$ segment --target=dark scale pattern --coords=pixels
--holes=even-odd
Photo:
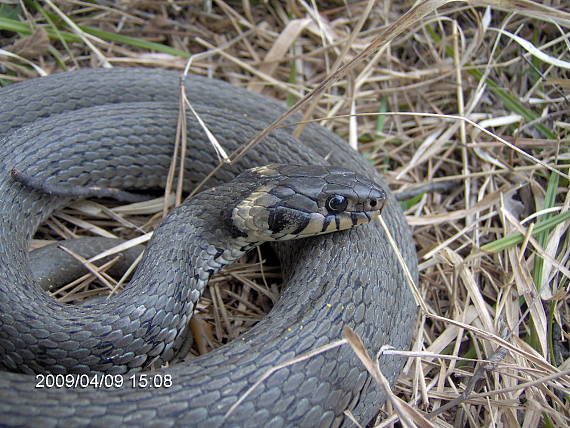
[[[143,189],[162,185],[170,161],[177,111],[178,73],[138,69],[116,69],[67,73],[13,85],[0,91],[0,287],[0,362],[7,369],[28,373],[45,370],[86,372],[102,370],[118,373],[133,371],[161,352],[164,359],[200,293],[183,285],[195,285],[194,276],[201,261],[211,260],[217,251],[186,242],[180,237],[200,231],[200,224],[174,223],[175,217],[193,215],[182,210],[167,221],[162,237],[155,240],[137,274],[130,288],[98,309],[63,306],[48,298],[33,282],[26,251],[30,236],[51,211],[69,201],[29,191],[11,179],[8,172],[15,167],[34,177],[55,182]],[[34,376],[7,372],[0,375],[0,417],[2,425],[67,426],[87,425],[220,426],[229,407],[270,367],[341,337],[343,326],[353,327],[373,354],[385,343],[404,349],[410,344],[416,309],[399,266],[379,225],[373,224],[343,232],[276,246],[286,274],[287,287],[273,311],[243,337],[207,355],[164,371],[174,377],[172,388],[58,389],[34,389]],[[384,399],[352,352],[343,346],[277,372],[256,389],[226,421],[226,426],[323,426],[352,425],[342,414],[348,408],[365,424]],[[228,152],[243,144],[283,109],[278,103],[214,80],[190,76],[186,82],[188,98]],[[237,165],[221,169],[209,185],[229,180],[245,168],[274,163],[324,164],[326,155],[330,164],[350,168],[381,183],[368,164],[331,133],[318,126],[307,126],[300,143],[283,130],[275,132]],[[189,157],[185,167],[188,188],[203,178],[216,162],[211,147],[194,119],[188,117]],[[390,197],[383,215],[415,277],[416,257],[409,230],[396,202]],[[393,382],[401,368],[402,359],[386,358],[382,362],[383,373]],[[225,196],[217,192],[221,205]],[[189,256],[198,257],[188,265]]]

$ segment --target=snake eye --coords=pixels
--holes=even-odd
[[[331,195],[326,201],[325,205],[327,209],[330,213],[340,213],[345,211],[347,207],[348,203],[348,199],[341,195]]]

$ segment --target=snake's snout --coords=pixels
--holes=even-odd
[[[273,164],[249,170],[244,176],[261,184],[236,205],[232,212],[232,222],[235,228],[248,237],[252,242],[295,239],[348,229],[371,221],[372,217],[381,211],[386,201],[386,194],[380,186],[356,173],[342,168]]]

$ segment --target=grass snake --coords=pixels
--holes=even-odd
[[[374,354],[382,345],[409,348],[416,310],[403,273],[381,227],[376,222],[340,232],[275,245],[285,277],[284,292],[270,314],[239,339],[194,360],[152,373],[172,375],[172,386],[155,388],[129,385],[113,388],[36,388],[35,372],[65,373],[71,366],[78,373],[107,370],[110,374],[130,372],[162,352],[186,320],[200,293],[179,285],[194,281],[187,259],[196,249],[182,238],[194,226],[176,223],[177,214],[170,215],[161,228],[173,229],[154,241],[137,273],[139,286],[128,288],[105,304],[93,308],[59,304],[34,284],[29,266],[28,245],[35,230],[54,210],[68,204],[71,199],[31,190],[10,178],[11,168],[18,168],[36,180],[82,186],[145,189],[163,186],[171,160],[177,122],[179,74],[167,71],[138,69],[72,71],[11,85],[0,90],[0,364],[8,371],[0,373],[0,416],[2,424],[45,426],[119,425],[188,426],[328,426],[352,425],[343,412],[348,409],[364,424],[373,417],[384,397],[350,349],[342,346],[280,370],[262,382],[225,421],[224,414],[266,370],[341,337],[343,327],[351,326]],[[285,109],[280,103],[213,79],[190,76],[184,81],[188,99],[226,150],[231,151],[248,140]],[[208,187],[226,183],[246,169],[274,163],[329,165],[351,169],[375,182],[383,183],[370,165],[339,138],[319,125],[308,125],[299,139],[292,138],[290,128],[278,129],[235,165],[224,166],[208,183]],[[189,155],[185,162],[185,187],[189,190],[206,176],[218,162],[197,120],[188,116]],[[388,190],[383,216],[413,276],[417,277],[416,256],[409,229],[397,203]],[[402,359],[383,356],[380,369],[392,383],[401,371]],[[200,251],[215,268],[214,248],[205,244]],[[206,214],[215,207],[222,212],[221,202],[208,202],[203,210]],[[227,192],[209,191],[222,200]],[[210,276],[205,267],[198,276]],[[150,346],[142,337],[154,338]],[[156,322],[174,328],[158,328]]]

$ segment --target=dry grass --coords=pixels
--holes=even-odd
[[[88,2],[74,1],[45,2],[41,8],[27,1],[25,10],[16,5],[0,6],[0,29],[20,29],[21,35],[5,31],[1,48],[13,53],[0,58],[0,78],[7,82],[68,69],[108,66],[142,66],[184,69],[188,54],[194,54],[189,72],[210,75],[293,104],[315,88],[321,91],[304,105],[308,118],[328,118],[322,123],[347,140],[377,167],[394,191],[434,182],[458,180],[455,187],[444,193],[423,194],[404,203],[417,245],[421,276],[418,286],[422,307],[412,354],[394,390],[399,399],[396,410],[388,403],[379,412],[378,425],[405,424],[456,426],[570,426],[569,240],[570,89],[570,15],[566,1],[552,0],[545,6],[523,0],[502,1],[503,11],[492,1],[422,3],[419,13],[402,18],[413,2],[257,1],[236,1]],[[205,331],[201,351],[232,338],[261,317],[277,294],[275,269],[264,266],[261,274],[255,258],[231,268],[213,282],[193,328]],[[73,216],[54,216],[44,229],[45,236],[72,237],[95,225],[91,233],[133,237],[152,230],[163,209],[160,200],[149,209],[147,203],[110,210],[87,201],[70,208]],[[26,22],[32,35],[26,38],[17,21]],[[116,38],[114,32],[133,39]],[[219,286],[231,276],[230,285]]]

